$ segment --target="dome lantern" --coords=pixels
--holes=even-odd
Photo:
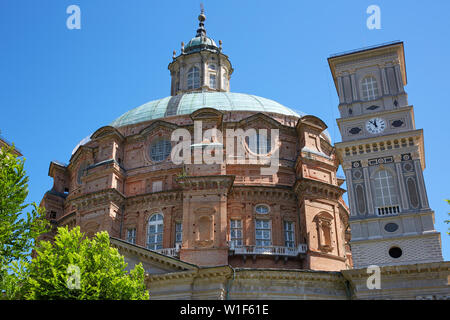
[[[204,23],[206,19],[203,6],[202,5],[201,12],[198,17],[199,25],[195,37],[186,43],[182,42],[181,53],[177,56],[174,55],[173,60],[168,67],[172,76],[171,91],[171,96],[191,92],[203,92],[207,91],[220,92],[227,92],[231,89],[229,80],[233,70],[230,62],[228,56],[222,53],[222,42],[220,41],[218,46],[212,38],[208,37]]]

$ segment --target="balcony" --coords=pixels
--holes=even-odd
[[[181,245],[180,244],[176,244],[176,247],[172,248],[166,248],[155,250],[157,252],[164,255],[176,258],[179,258],[179,254]]]
[[[300,244],[296,247],[274,246],[234,246],[234,244],[231,244],[230,249],[230,253],[236,255],[241,255],[245,257],[248,256],[253,256],[253,258],[259,255],[267,256],[282,257],[286,259],[289,257],[296,257],[301,254],[305,254],[307,251],[307,244]]]
[[[393,205],[395,206],[377,207],[376,210],[378,216],[389,216],[398,215],[400,211],[400,209],[398,205],[397,206]]]

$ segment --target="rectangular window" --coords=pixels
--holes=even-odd
[[[295,239],[294,226],[294,222],[286,221],[284,223],[284,231],[285,243],[285,247],[289,247],[291,248],[295,247]]]
[[[270,246],[272,245],[271,238],[271,222],[272,221],[268,220],[257,219],[255,222],[255,240],[256,246]]]
[[[243,245],[242,228],[242,222],[241,220],[233,219],[234,220],[230,220],[230,242],[236,247],[241,246]]]
[[[154,181],[152,185],[152,192],[158,192],[162,191],[162,181]]]
[[[214,88],[216,88],[216,75],[212,75],[211,73],[210,78],[210,88],[216,89]]]
[[[129,228],[131,229],[127,229],[127,242],[134,244],[136,244],[136,228]]]
[[[182,222],[176,222],[175,227],[175,244],[177,244],[181,245],[182,243]]]

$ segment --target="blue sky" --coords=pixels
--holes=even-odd
[[[127,111],[144,103],[170,95],[170,77],[167,68],[175,49],[179,54],[181,41],[188,42],[195,34],[200,1],[183,0],[161,1],[139,0],[122,1],[114,0],[1,0],[0,5],[0,134],[15,143],[27,159],[26,168],[31,180],[28,200],[39,202],[45,192],[52,187],[52,179],[47,175],[50,160],[69,161],[72,150],[80,140]],[[450,72],[449,53],[450,1],[293,1],[234,0],[220,1],[204,0],[208,36],[223,41],[223,50],[230,58],[235,70],[230,81],[232,91],[249,93],[273,99],[293,109],[318,116],[328,124],[333,141],[341,141],[336,123],[338,99],[326,59],[334,53],[400,39],[405,42],[409,102],[414,106],[416,128],[424,128],[426,159],[425,179],[431,206],[435,211],[436,229],[441,232],[444,258],[450,261],[450,236],[446,234],[448,226],[442,222],[449,217],[450,206],[443,201],[450,196],[450,172],[447,163],[450,158],[449,139],[449,111],[450,91],[447,83]],[[366,27],[367,7],[373,3],[381,8],[381,30],[370,30]],[[73,3],[81,8],[81,30],[68,30],[66,8]]]

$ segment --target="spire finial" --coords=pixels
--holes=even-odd
[[[203,3],[200,4],[201,12],[199,16],[198,15],[199,24],[199,28],[197,29],[197,33],[196,37],[201,37],[199,36],[206,37],[206,30],[204,27],[204,22],[206,19],[206,17],[204,13],[204,7]]]

